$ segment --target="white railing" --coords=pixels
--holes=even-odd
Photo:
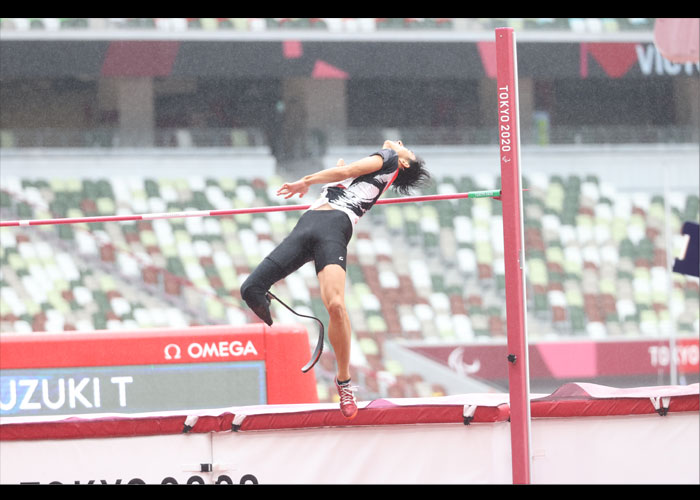
[[[86,31],[153,30],[166,32],[229,31],[317,31],[355,33],[385,31],[490,31],[497,27],[507,26],[522,31],[537,31],[546,32],[559,31],[575,33],[614,33],[635,31],[639,32],[652,31],[656,18],[2,18],[0,27],[7,31],[63,31],[67,30]]]
[[[261,130],[253,128],[230,129],[222,128],[156,129],[145,140],[143,134],[137,136],[143,141],[135,143],[115,128],[71,129],[42,128],[38,129],[0,129],[0,148],[107,148],[144,147],[169,148],[194,148],[261,147],[270,146],[269,139]],[[379,127],[351,127],[341,130],[312,130],[307,133],[304,144],[297,149],[321,154],[328,146],[357,146],[381,144],[387,138],[399,138],[409,145],[490,145],[496,143],[497,131],[492,127],[467,128],[437,127],[387,128]],[[694,126],[558,126],[543,130],[533,127],[523,127],[522,132],[522,143],[530,145],[605,144],[671,144],[700,143],[700,132]]]

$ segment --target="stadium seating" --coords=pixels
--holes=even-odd
[[[0,330],[29,332],[135,328],[255,322],[241,301],[238,288],[249,272],[292,229],[299,211],[221,217],[200,217],[116,223],[40,226],[29,229],[11,228],[0,230]],[[388,205],[371,211],[358,227],[349,247],[347,303],[354,330],[355,356],[353,362],[362,374],[363,389],[375,397],[435,395],[444,389],[430,386],[382,354],[384,341],[397,338],[437,342],[471,341],[505,337],[503,241],[499,202],[490,198],[433,203]],[[650,194],[621,192],[593,177],[535,175],[524,180],[528,189],[524,208],[530,335],[533,340],[557,337],[605,338],[665,335],[673,323],[681,335],[698,331],[698,280],[668,271],[664,235],[665,199]],[[190,179],[12,179],[3,182],[0,203],[2,220],[219,209],[279,204],[273,192],[282,179]],[[275,287],[278,295],[300,312],[327,319],[311,263]],[[674,236],[684,220],[698,220],[698,195],[676,195],[669,200]],[[438,179],[426,194],[488,189],[494,180],[465,177]],[[332,352],[327,348],[318,370],[320,395],[332,401]],[[275,302],[273,313],[279,322],[299,320]],[[308,322],[311,337],[315,336],[315,324]]]

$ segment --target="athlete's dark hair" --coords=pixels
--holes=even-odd
[[[399,173],[392,186],[395,190],[401,194],[406,195],[411,194],[412,191],[417,188],[429,185],[431,182],[431,178],[430,174],[425,168],[425,161],[416,155],[416,160],[409,160],[409,168],[400,169]]]

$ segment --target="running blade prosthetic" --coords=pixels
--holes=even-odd
[[[308,372],[319,360],[323,350],[325,329],[323,323],[316,317],[299,314],[273,294],[268,291],[266,295],[276,300],[295,315],[306,318],[315,320],[319,325],[319,329],[318,340],[311,358],[307,364],[301,369],[304,373]]]

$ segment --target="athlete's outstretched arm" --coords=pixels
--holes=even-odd
[[[284,183],[277,192],[277,196],[284,196],[286,200],[296,194],[301,198],[307,193],[310,186],[316,184],[323,184],[333,182],[341,181],[348,178],[353,178],[377,171],[382,167],[383,161],[382,157],[377,155],[372,155],[346,165],[339,159],[337,166],[305,176],[297,181],[290,183]]]

